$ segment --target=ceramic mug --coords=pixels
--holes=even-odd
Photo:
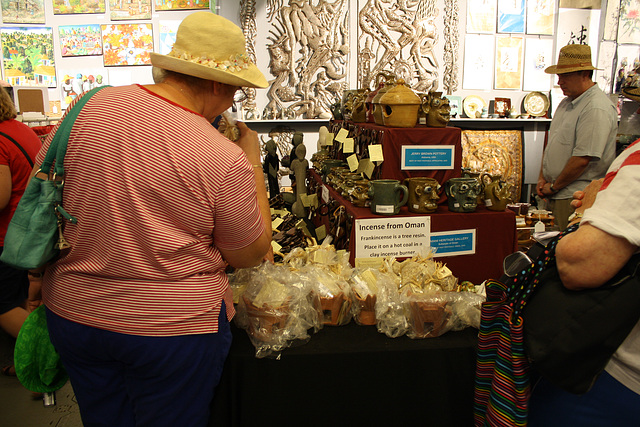
[[[413,178],[408,178],[403,181],[404,185],[407,186],[409,195],[407,204],[409,212],[425,214],[426,213],[432,213],[437,210],[439,197],[438,193],[441,187],[436,179],[427,177],[411,177]]]
[[[400,181],[391,179],[370,180],[371,185],[369,192],[371,199],[371,210],[373,214],[391,215],[398,214],[401,207],[405,205],[408,199],[408,188],[404,185],[400,184]]]
[[[448,207],[451,212],[475,212],[477,205],[477,197],[481,194],[482,186],[475,178],[450,178],[445,184],[445,190],[448,200]]]

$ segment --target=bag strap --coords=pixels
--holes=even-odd
[[[516,275],[508,285],[512,291],[508,299],[513,306],[512,319],[518,319],[527,302],[538,285],[540,276],[547,267],[555,263],[555,251],[557,244],[562,237],[575,231],[579,228],[579,224],[574,224],[560,233],[548,243],[544,251],[535,259],[533,263]]]
[[[108,86],[99,86],[83,94],[67,113],[58,128],[51,142],[40,169],[47,173],[50,171],[55,159],[55,165],[54,174],[57,176],[64,176],[64,158],[66,154],[68,140],[74,123],[82,108],[95,93]]]
[[[32,160],[29,156],[24,148],[13,138],[7,134],[3,132],[0,132],[0,135],[4,137],[15,144],[20,151],[22,152],[24,156],[27,160],[31,168],[33,168],[34,164]]]

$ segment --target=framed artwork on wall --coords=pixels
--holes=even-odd
[[[502,33],[524,33],[525,29],[525,0],[498,0],[498,15],[497,32]]]
[[[640,18],[639,14],[640,8],[640,0],[620,0],[620,8],[618,26],[618,43],[640,43]]]
[[[175,42],[177,30],[181,21],[177,20],[159,20],[159,42],[158,53],[166,55],[169,54]]]
[[[92,14],[105,13],[105,0],[52,0],[54,15],[75,14]]]
[[[56,75],[54,62],[53,39],[53,32],[51,27],[3,27],[0,36],[3,54],[3,79],[13,86],[24,85],[56,87]]]
[[[467,33],[494,33],[496,28],[496,18],[497,0],[468,0],[467,2],[466,29]]]
[[[61,108],[66,109],[71,102],[81,93],[99,86],[103,86],[108,84],[108,77],[106,68],[84,69],[71,68],[73,69],[60,69],[60,90]]]
[[[100,25],[96,24],[90,24],[86,25],[71,25],[58,27],[59,39],[59,44],[61,51],[61,56],[65,57],[80,56],[87,56],[102,55],[102,41]]]
[[[467,34],[465,37],[465,47],[463,75],[463,89],[467,89],[490,90],[492,81],[494,57],[494,50],[491,48],[487,49],[487,46],[494,46],[494,35],[479,35]]]
[[[553,35],[554,30],[555,10],[555,0],[529,0],[527,3],[527,13],[526,34]]]
[[[553,40],[550,38],[546,39],[530,38],[525,39],[525,55],[523,71],[524,72],[523,87],[523,91],[548,91],[551,86],[551,75],[545,73],[543,70],[554,63],[553,52]]]
[[[496,40],[496,60],[495,83],[495,89],[520,89],[522,77],[522,63],[524,39],[521,37],[498,37]]]
[[[215,10],[215,6],[216,4],[215,0],[154,0],[155,8],[156,11],[184,10],[203,9],[208,9]]]
[[[2,10],[2,23],[28,23],[45,24],[45,15],[44,0],[32,0],[28,2],[24,1],[1,0],[0,3]]]
[[[110,24],[106,25],[101,25],[103,44],[103,57],[105,66],[150,65],[150,53],[153,52],[153,35],[152,24]]]
[[[115,21],[120,20],[128,20],[151,19],[151,0],[133,0],[130,2],[124,2],[120,0],[109,0],[110,19]]]

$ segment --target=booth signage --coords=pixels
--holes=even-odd
[[[431,170],[454,169],[454,165],[455,145],[402,145],[401,170]]]
[[[428,252],[430,239],[430,216],[420,216],[418,217],[411,217],[355,219],[355,258],[409,257],[419,254]]]
[[[468,229],[466,230],[460,230],[432,233],[430,237],[430,246],[435,252],[435,257],[439,257],[460,255],[475,254],[476,250],[476,229]]]

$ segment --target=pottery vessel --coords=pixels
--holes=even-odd
[[[481,185],[475,178],[450,178],[445,184],[445,191],[448,201],[448,207],[451,212],[460,212],[458,213],[474,212],[477,207],[477,199],[481,192]]]
[[[397,180],[389,179],[371,180],[371,186],[369,190],[369,195],[371,198],[371,210],[373,214],[390,215],[394,215],[399,213],[401,207],[405,205],[408,199],[408,189]]]
[[[415,127],[418,121],[418,113],[421,103],[420,98],[405,83],[403,79],[398,79],[397,84],[386,92],[380,99],[380,104],[382,107],[382,112],[384,125],[390,127],[399,127],[406,128]]]
[[[441,187],[436,179],[425,177],[412,177],[404,180],[403,183],[408,189],[408,193],[409,195],[407,203],[408,210],[413,213],[418,213],[423,214],[437,212],[439,196],[438,193]]]

